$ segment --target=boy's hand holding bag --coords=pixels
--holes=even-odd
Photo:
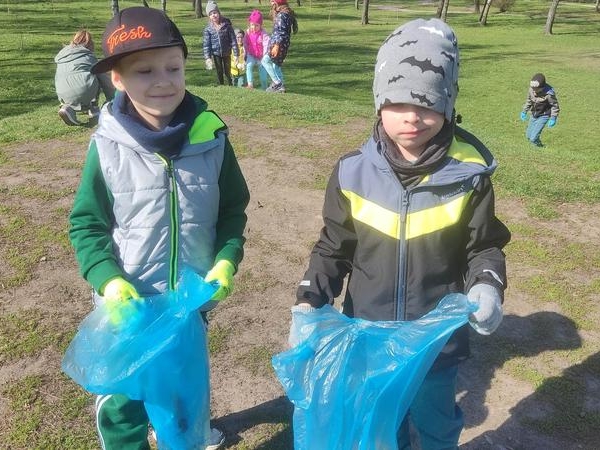
[[[473,286],[469,291],[467,295],[469,302],[478,306],[478,309],[469,316],[470,325],[480,334],[485,335],[489,335],[497,329],[501,322],[503,317],[503,313],[500,293],[497,288],[488,284],[481,283]]]
[[[232,293],[234,289],[234,281],[233,277],[235,273],[235,268],[234,264],[227,260],[219,260],[206,275],[205,281],[209,283],[216,282],[218,286],[218,289],[211,298],[210,301],[203,305],[200,310],[203,311],[208,311],[216,307],[218,302],[224,299]]]
[[[116,326],[120,326],[125,322],[131,319],[132,316],[136,314],[141,298],[134,286],[123,278],[119,276],[112,279],[107,282],[102,289],[101,295],[103,296],[106,302],[106,308],[108,312],[110,323]]]

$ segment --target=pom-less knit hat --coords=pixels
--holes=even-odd
[[[208,1],[206,5],[206,13],[208,17],[212,11],[219,11],[219,9],[216,2],[212,1]]]
[[[121,58],[138,51],[176,46],[181,46],[185,57],[187,57],[187,47],[181,34],[176,26],[161,10],[145,7],[130,7],[122,10],[109,21],[102,38],[102,47],[105,58],[97,62],[91,69],[91,73],[96,74],[106,72],[112,69]]]
[[[546,84],[545,76],[541,73],[536,73],[532,78],[530,82],[530,88],[531,86],[534,90],[535,89],[543,88]]]
[[[457,39],[452,29],[444,22],[438,19],[416,19],[401,26],[388,36],[381,46],[377,56],[373,86],[376,113],[379,114],[382,107],[389,104],[406,103],[421,106],[442,113],[449,122],[452,117],[458,91],[458,78],[459,56]]]
[[[250,23],[261,25],[262,25],[263,21],[263,17],[262,13],[258,10],[254,9],[249,16],[248,21]]]

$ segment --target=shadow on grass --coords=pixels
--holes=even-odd
[[[226,448],[230,448],[234,445],[242,441],[241,433],[258,425],[263,424],[283,425],[283,429],[274,434],[269,440],[256,447],[256,450],[288,450],[293,448],[293,439],[291,425],[291,419],[293,411],[293,406],[285,396],[282,396],[277,398],[263,403],[239,412],[232,413],[215,420],[213,425],[223,431],[226,435]]]
[[[510,418],[493,431],[486,432],[460,447],[464,450],[480,450],[496,448],[526,448],[563,449],[565,440],[571,443],[574,448],[588,448],[596,437],[600,419],[600,352],[580,363],[564,369],[561,375],[544,379],[537,387],[534,393],[524,398],[510,409]],[[538,312],[525,317],[510,315],[505,317],[501,327],[493,337],[473,336],[472,343],[473,358],[462,365],[459,377],[459,394],[463,395],[459,404],[465,412],[467,429],[483,423],[488,416],[488,409],[485,403],[486,394],[497,369],[513,358],[539,358],[524,363],[522,376],[528,378],[528,373],[537,374],[536,368],[548,363],[539,355],[545,352],[553,352],[561,350],[574,350],[581,347],[582,341],[575,324],[570,318],[554,312]],[[514,396],[514,392],[506,392],[507,397]]]

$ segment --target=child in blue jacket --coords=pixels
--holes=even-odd
[[[287,0],[271,0],[271,16],[273,20],[273,29],[269,39],[269,43],[267,51],[262,60],[262,64],[272,81],[266,92],[285,93],[284,78],[282,68],[283,62],[287,56],[291,41],[291,35],[297,33],[298,29],[298,23],[294,11],[290,8]]]
[[[238,64],[239,50],[235,33],[231,21],[222,15],[216,2],[209,0],[206,5],[206,11],[209,21],[203,32],[203,53],[207,69],[216,69],[217,78],[220,85],[233,85],[231,73],[232,61],[235,67]]]

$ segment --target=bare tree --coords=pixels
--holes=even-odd
[[[362,25],[366,25],[369,23],[368,12],[369,4],[369,0],[364,0],[363,3],[363,9],[361,23]]]
[[[355,9],[358,10],[359,8],[359,0],[355,0]]]
[[[560,0],[552,0],[552,3],[549,10],[546,23],[545,25],[544,32],[547,36],[552,34],[552,30],[553,24],[558,6]]]
[[[475,0],[474,3],[474,11],[476,14],[480,14],[481,10],[481,1],[479,0]]]
[[[486,0],[486,1],[480,15],[479,20],[480,25],[481,25],[485,26],[487,23],[487,19],[492,2],[492,0]]]
[[[449,0],[440,0],[438,4],[437,10],[436,13],[436,17],[446,22],[448,8],[449,6]]]
[[[596,0],[595,8],[596,12],[600,12],[600,0]]]
[[[204,17],[203,9],[202,4],[202,0],[192,0],[193,5],[195,13],[195,16],[196,18],[200,18]]]

